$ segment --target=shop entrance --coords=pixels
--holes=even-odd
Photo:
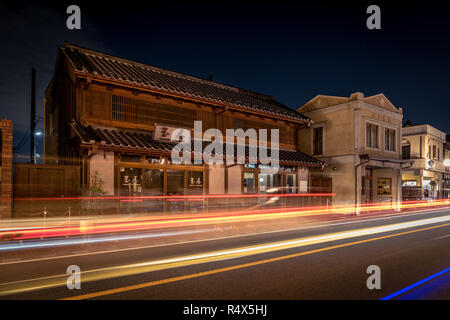
[[[135,212],[141,210],[143,202],[142,198],[138,198],[142,195],[143,188],[142,187],[142,168],[125,167],[120,167],[120,195],[126,198],[124,199],[120,199],[120,210],[127,212]]]
[[[120,159],[117,163],[118,170],[116,184],[120,199],[120,212],[125,213],[178,212],[193,211],[202,211],[206,204],[206,200],[202,196],[206,187],[205,182],[205,171],[204,166],[173,165],[165,157],[148,157],[134,156],[132,158],[121,155]],[[185,198],[185,195],[193,196],[198,195],[201,197],[193,197]]]

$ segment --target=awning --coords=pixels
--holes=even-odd
[[[402,159],[383,157],[372,155],[367,154],[363,154],[361,155],[360,156],[360,161],[363,162],[367,162],[368,165],[372,165],[380,167],[395,168],[400,168],[405,169],[411,167],[414,162],[414,160],[406,159]],[[407,166],[403,166],[404,164],[408,164]],[[381,163],[381,165],[380,165],[375,162]]]
[[[157,141],[153,139],[151,131],[141,131],[127,130],[109,127],[91,126],[84,126],[74,121],[70,125],[73,132],[80,141],[80,147],[85,148],[95,147],[101,149],[114,151],[129,152],[152,155],[162,155],[169,156],[175,144]],[[326,166],[325,162],[319,160],[315,158],[296,150],[279,149],[279,160],[280,164],[291,166],[322,167]],[[245,158],[249,160],[249,148],[246,144],[245,149]],[[202,141],[202,150],[212,142],[206,141]],[[225,155],[227,145],[224,144],[223,156]],[[270,157],[270,148],[267,149],[268,156]],[[235,145],[235,156],[237,153],[237,146]],[[194,150],[193,144],[191,150]]]

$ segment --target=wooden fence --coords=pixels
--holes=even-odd
[[[51,208],[56,205],[60,205],[58,201],[45,201],[45,198],[58,198],[75,197],[81,195],[81,178],[80,174],[81,170],[79,166],[31,164],[15,164],[14,171],[14,188],[13,217],[31,217],[37,215],[44,210],[54,210],[58,208]]]

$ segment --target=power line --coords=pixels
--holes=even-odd
[[[14,149],[15,152],[19,152],[26,144],[29,141],[30,137],[30,128],[22,138],[15,148]],[[39,122],[39,121],[43,119],[42,117],[37,116],[36,119],[37,117],[36,126]]]

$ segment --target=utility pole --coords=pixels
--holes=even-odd
[[[36,81],[35,79],[36,75],[36,71],[34,67],[32,68],[31,89],[31,102],[30,123],[30,163],[34,164],[35,162],[35,138],[36,116]]]

